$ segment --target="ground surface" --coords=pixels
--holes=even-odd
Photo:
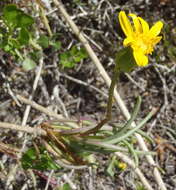
[[[143,101],[139,119],[145,116],[153,106],[159,110],[157,114],[143,129],[153,138],[154,142],[149,148],[153,151],[157,151],[156,161],[162,169],[161,171],[168,190],[172,190],[176,189],[176,68],[174,48],[176,45],[176,29],[175,25],[176,13],[176,2],[173,0],[160,0],[150,1],[139,0],[135,1],[109,0],[100,1],[96,0],[80,1],[63,1],[68,12],[72,17],[74,21],[88,37],[89,42],[100,59],[107,72],[112,76],[113,60],[115,53],[122,44],[123,35],[119,28],[118,17],[118,13],[121,9],[135,13],[144,18],[151,23],[161,20],[165,23],[165,28],[163,31],[163,41],[159,44],[151,58],[149,66],[145,68],[139,68],[129,74],[121,74],[118,90],[130,111],[133,107],[137,96],[140,95]],[[59,52],[54,52],[49,48],[44,50],[44,66],[38,86],[33,99],[38,103],[71,118],[88,117],[94,120],[100,120],[104,114],[107,98],[89,86],[91,85],[99,89],[107,95],[108,89],[104,83],[94,65],[87,59],[76,65],[74,69],[66,69],[64,70],[57,66]],[[0,51],[0,121],[21,124],[25,108],[25,105],[19,106],[15,103],[14,98],[17,93],[27,97],[31,94],[33,82],[35,75],[35,70],[24,72],[13,58],[3,51]],[[55,177],[61,176],[66,173],[77,187],[77,189],[104,190],[126,190],[139,189],[139,181],[131,169],[129,168],[122,172],[117,171],[116,175],[112,178],[105,174],[105,169],[109,161],[109,157],[96,155],[102,167],[77,171],[71,171],[66,169],[55,173]],[[54,13],[48,16],[52,31],[59,34],[58,40],[61,41],[62,45],[65,50],[71,46],[80,43],[62,19]],[[23,171],[19,165],[12,184],[5,188],[7,189],[34,189],[30,172]],[[9,174],[16,165],[16,161],[10,156],[0,152],[0,162],[1,166],[0,179],[0,189],[4,189]],[[1,141],[18,147],[22,146],[24,139],[28,140],[31,137],[23,136],[16,132],[1,130],[0,137]],[[29,115],[27,124],[33,126],[49,119],[46,115],[32,109]],[[44,189],[48,179],[44,175],[48,176],[50,172],[41,174],[36,173],[36,189]],[[153,176],[145,162],[140,163],[142,169],[153,186],[157,190],[157,187],[153,180]],[[114,107],[113,116],[118,120],[123,121],[124,119],[119,110]],[[32,8],[28,9],[21,0],[19,6],[30,12]],[[42,23],[39,31],[46,33],[46,29],[42,28]],[[86,82],[87,86],[80,84],[80,80]],[[50,184],[49,189],[55,189]],[[64,182],[63,176],[61,181]],[[30,145],[30,140],[27,146]]]

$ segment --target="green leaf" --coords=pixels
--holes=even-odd
[[[146,189],[143,184],[142,185],[139,181],[138,184],[136,186],[136,190],[146,190]]]
[[[103,139],[103,141],[107,142],[112,140],[114,139],[118,140],[116,139],[120,138],[127,133],[130,128],[131,130],[131,125],[134,120],[136,119],[137,115],[139,112],[141,104],[141,100],[142,102],[140,95],[137,99],[137,102],[136,103],[133,111],[130,118],[119,130],[115,131],[114,130],[115,134],[107,138]]]
[[[87,53],[86,53],[85,49],[81,48],[82,49],[79,49],[75,46],[74,46],[71,48],[72,49],[60,55],[60,63],[63,67],[70,68],[74,67],[76,63],[80,62],[83,59],[88,57]]]
[[[16,49],[14,48],[19,49],[20,47],[20,45],[17,39],[13,38],[9,38],[8,43],[12,48],[12,49]]]
[[[118,52],[117,52],[115,60],[116,64],[118,64],[119,67],[121,71],[125,72],[129,72],[135,68],[137,66],[135,61],[133,55],[132,49],[129,47],[125,48],[124,48]]]
[[[28,44],[30,39],[30,35],[28,31],[24,28],[22,28],[19,33],[18,40],[21,46],[22,45],[27,45]]]
[[[0,27],[0,37],[4,37],[2,36],[6,35],[7,31],[6,32],[6,28]]]
[[[73,68],[75,66],[74,62],[73,62],[66,60],[61,60],[60,62],[64,69],[65,68]]]
[[[26,71],[28,71],[34,69],[36,67],[36,63],[31,59],[27,58],[23,61],[22,68]]]
[[[36,62],[38,62],[41,57],[42,56],[43,56],[41,52],[42,51],[38,51],[36,50],[32,52],[31,52],[27,55],[29,55],[29,58],[30,56],[32,60]]]
[[[38,40],[39,41],[37,41],[40,46],[44,48],[48,48],[49,46],[49,38],[45,35],[41,35]]]
[[[56,41],[55,43],[55,41],[51,41],[49,44],[52,46],[55,51],[57,51],[61,49],[61,42],[60,41]]]
[[[13,49],[12,48],[11,46],[7,44],[7,45],[2,46],[4,47],[4,51],[8,52]]]
[[[139,159],[137,153],[136,153],[132,143],[127,142],[129,141],[124,140],[123,143],[128,147],[129,151],[134,158],[136,168],[137,167],[139,166]]]
[[[86,157],[93,153],[97,153],[108,154],[113,151],[108,149],[102,149],[104,148],[95,145],[89,144],[88,143],[84,141],[80,142],[74,141],[70,141],[70,144],[69,144],[73,152],[74,152],[80,156],[85,158]]]
[[[84,48],[79,49],[75,46],[74,45],[71,49],[70,54],[72,55],[74,62],[79,62],[83,59],[88,57],[87,53]]]
[[[106,171],[108,175],[111,175],[109,176],[114,177],[115,173],[115,169],[118,163],[117,159],[116,161],[116,156],[113,156],[111,161],[110,162],[108,167]]]
[[[13,4],[8,4],[10,5],[6,5],[3,10],[3,15],[4,21],[11,29],[14,28],[18,27],[23,28],[30,26],[34,23],[34,19],[30,16],[24,13],[24,12],[17,8],[17,6]]]
[[[126,139],[131,136],[139,129],[144,126],[145,123],[153,116],[154,112],[153,109],[136,127],[132,128],[131,129],[121,136],[117,138],[116,136],[117,134],[114,135],[109,138],[111,139],[107,138],[103,140],[103,141],[109,144],[114,144],[118,143],[123,140]]]
[[[23,28],[31,26],[34,22],[34,19],[30,16],[19,10],[19,14],[17,16],[18,21],[18,25],[16,26]]]
[[[42,170],[49,170],[53,169],[55,170],[60,168],[59,166],[55,164],[55,163],[48,154],[44,148],[39,148],[39,152],[35,151],[37,150],[33,148],[31,148],[23,155],[21,160],[22,166],[25,169],[29,169],[29,168],[33,169]]]
[[[60,188],[58,189],[61,190],[71,190],[71,189],[70,185],[66,183],[67,184],[65,184]]]
[[[75,65],[74,61],[72,59],[72,55],[71,57],[70,52],[66,52],[60,55],[60,63],[64,69],[65,67],[68,68],[73,68]]]
[[[32,162],[35,161],[36,157],[37,158],[35,149],[32,149],[32,148],[28,150],[22,157],[22,167],[25,169],[31,168],[32,166]]]
[[[3,10],[3,14],[5,22],[8,26],[12,26],[15,27],[17,25],[18,21],[16,18],[17,18],[19,12],[18,11],[16,5],[10,4],[11,5],[6,5]]]
[[[12,11],[17,10],[17,6],[14,4],[9,4],[5,6],[3,10],[3,13],[6,17],[6,12],[7,14]]]
[[[88,57],[87,50],[86,52],[85,48],[81,48],[78,53],[79,56],[83,59]]]
[[[71,55],[74,56],[78,51],[77,47],[75,45],[73,46],[72,47],[70,51]]]

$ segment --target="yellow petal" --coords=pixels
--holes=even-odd
[[[127,37],[130,36],[132,36],[133,32],[133,29],[129,20],[126,15],[124,11],[120,11],[119,16],[120,25],[121,25],[123,31]]]
[[[152,40],[152,44],[154,45],[158,43],[162,38],[162,36],[158,36],[153,39]]]
[[[137,18],[140,20],[140,21],[142,28],[143,33],[147,33],[149,30],[149,26],[147,22],[143,19],[140,17]]]
[[[147,65],[148,63],[148,57],[141,52],[143,51],[133,51],[133,55],[135,60],[137,64],[137,65],[142,67]]]
[[[154,27],[153,25],[149,32],[149,35],[152,37],[156,37],[160,32],[163,26],[163,23],[160,21],[158,21],[158,22],[154,24]]]
[[[142,29],[141,24],[139,21],[138,17],[134,14],[129,14],[129,16],[131,16],[133,20],[135,31],[135,32],[140,33],[142,33]]]
[[[123,42],[124,47],[125,46],[127,46],[131,45],[129,44],[135,40],[130,36],[131,37],[127,37]]]

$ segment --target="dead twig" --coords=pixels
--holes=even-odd
[[[30,96],[31,101],[32,100],[38,85],[39,80],[43,66],[43,56],[42,56],[39,61],[39,66],[36,70],[36,75],[33,83],[33,87],[32,92]],[[11,181],[15,180],[14,179],[15,174],[17,170],[19,163],[17,163],[13,170],[9,174],[8,178],[6,182],[6,187],[8,188],[9,184],[10,186]],[[30,112],[31,106],[29,105],[27,105],[24,113],[22,122],[22,126],[25,126],[27,122],[28,117]],[[27,140],[26,137],[21,148],[21,150],[19,154],[16,156],[19,158],[23,155],[21,154],[25,148],[26,146]],[[24,135],[20,133],[19,134],[19,138],[20,138]]]
[[[17,131],[24,132],[36,135],[44,135],[45,137],[46,133],[43,129],[30,127],[25,125],[25,126],[9,123],[4,122],[0,122],[0,128],[9,129]]]
[[[53,111],[46,108],[44,108],[44,107],[29,99],[23,97],[19,95],[15,96],[22,102],[28,105],[29,105],[39,111],[48,115],[49,116],[54,118],[58,120],[58,122],[63,123],[65,123],[71,127],[76,128],[79,126],[75,123],[79,122],[77,120],[73,120],[65,118],[62,116],[54,112]]]
[[[72,81],[84,86],[91,88],[102,95],[103,96],[107,98],[108,98],[108,95],[101,90],[90,84],[86,82],[83,82],[83,81],[72,77],[66,74],[60,73],[60,75]]]

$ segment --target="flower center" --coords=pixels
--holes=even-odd
[[[135,37],[134,43],[132,44],[132,48],[135,50],[142,50],[143,54],[151,54],[153,50],[154,44],[153,44],[151,39],[147,36],[142,34],[137,34]]]

